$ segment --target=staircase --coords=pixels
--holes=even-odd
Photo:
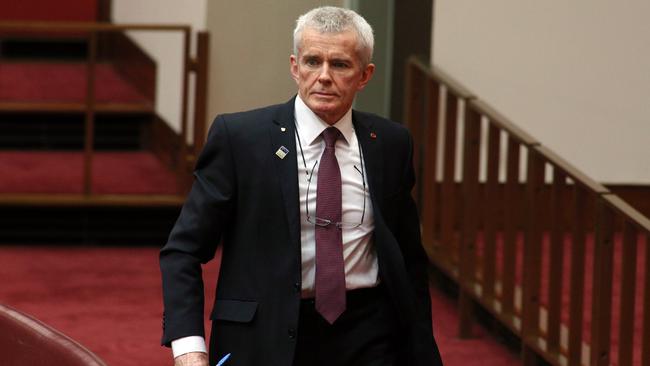
[[[473,322],[482,314],[509,331],[517,340],[524,365],[650,365],[650,220],[605,187],[591,179],[539,142],[440,69],[431,67],[416,59],[411,59],[408,64],[405,120],[414,137],[414,157],[419,184],[413,192],[421,213],[423,243],[434,268],[457,287],[460,313],[459,337],[469,339]],[[456,180],[456,171],[462,172],[462,179]]]
[[[26,5],[0,4],[0,146],[0,214],[3,218],[0,230],[0,243],[36,243],[54,238],[62,243],[163,244],[178,213],[191,179],[191,168],[204,138],[208,34],[198,33],[196,58],[189,55],[190,27],[181,25],[117,25],[106,22],[107,0],[88,1],[66,0],[58,3],[52,12],[44,12],[52,3],[39,0],[28,0]],[[181,103],[181,131],[176,131],[156,112],[156,61],[126,33],[139,31],[182,35],[184,40]],[[189,90],[189,78],[193,74],[196,78],[195,89]],[[189,108],[193,106],[194,120],[188,121]],[[194,94],[192,106],[188,102],[190,93]]]

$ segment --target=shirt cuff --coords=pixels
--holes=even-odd
[[[203,337],[199,336],[190,336],[172,340],[171,344],[173,356],[175,358],[184,354],[192,352],[200,352],[207,353],[205,341]]]

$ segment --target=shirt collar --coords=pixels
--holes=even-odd
[[[298,94],[295,99],[294,109],[295,109],[296,126],[300,134],[308,145],[315,143],[323,131],[330,126],[316,115],[302,100]],[[351,142],[354,134],[354,130],[352,122],[352,109],[350,108],[342,118],[332,126],[338,128],[348,144]]]

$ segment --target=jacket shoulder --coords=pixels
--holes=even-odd
[[[219,130],[227,130],[229,135],[234,138],[255,135],[262,132],[277,116],[281,116],[288,113],[288,103],[283,103],[240,112],[219,114],[214,118],[208,134],[208,140]]]

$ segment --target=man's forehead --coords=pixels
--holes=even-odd
[[[331,32],[320,32],[312,29],[310,33],[303,33],[298,49],[301,56],[314,55],[321,55],[326,52],[330,57],[336,55],[347,58],[351,57],[350,52],[356,52],[358,48],[357,37],[350,29],[343,32],[329,33]]]
[[[306,40],[313,42],[320,42],[336,44],[351,44],[356,46],[358,42],[358,37],[356,33],[353,29],[345,29],[339,32],[322,32],[316,29],[311,28],[306,28],[302,33],[300,42],[303,46]]]
[[[300,50],[300,58],[321,57],[326,57],[332,59],[353,59],[356,55],[341,51],[333,50],[329,49],[325,49],[321,47],[309,47]]]

